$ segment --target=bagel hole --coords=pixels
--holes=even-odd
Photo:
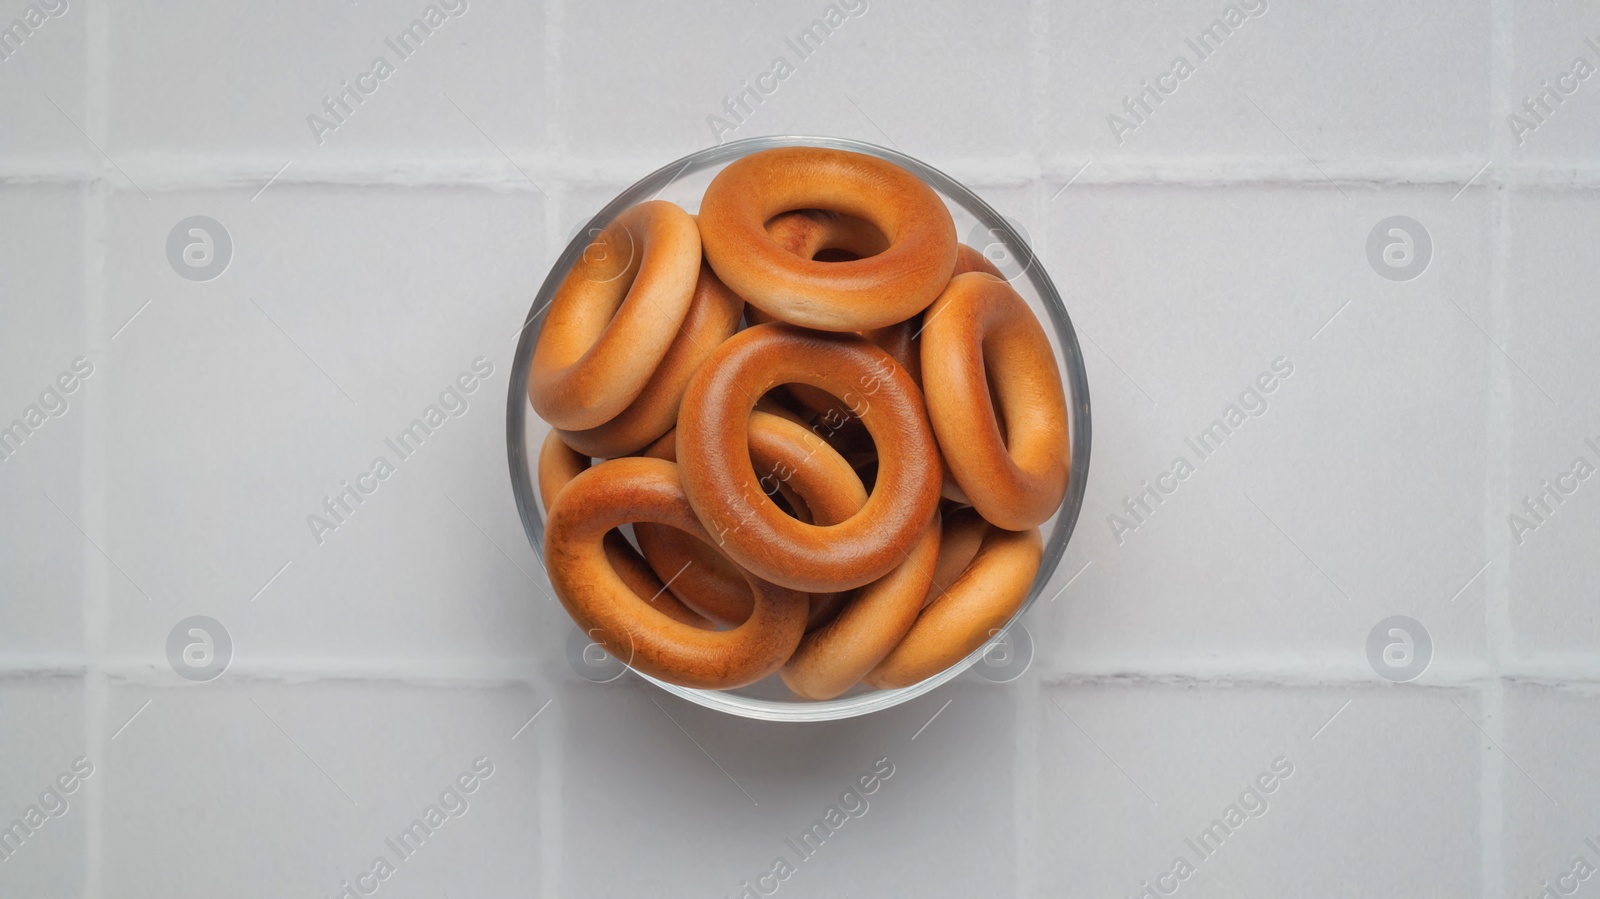
[[[628,523],[614,529],[611,533],[618,533],[634,550],[642,552],[634,527],[632,523]]]
[[[764,224],[770,233],[776,228],[783,230],[797,226],[799,219],[807,220],[802,233],[789,232],[788,237],[799,245],[801,255],[806,244],[811,245],[810,257],[812,261],[829,263],[848,262],[875,256],[887,250],[891,242],[876,225],[860,217],[816,208],[807,208],[787,211],[771,218]],[[796,246],[779,241],[789,249],[796,252]]]
[[[811,399],[811,430],[842,456],[854,468],[877,463],[877,446],[868,428],[849,402],[810,385],[790,385],[808,390],[805,396]],[[818,403],[819,399],[826,400],[826,404]]]
[[[864,489],[870,495],[874,486],[878,467],[878,448],[864,421],[852,408],[850,403],[819,388],[803,384],[791,384],[786,386],[792,395],[797,387],[801,390],[800,396],[808,401],[804,405],[810,431],[838,453],[862,479]]]
[[[788,473],[759,465],[752,456],[752,466],[758,478],[758,484],[766,496],[782,512],[789,517],[807,524],[813,523],[811,512],[804,499],[792,487],[789,482],[793,472]]]
[[[861,480],[869,496],[875,488],[879,465],[875,456],[873,459],[854,468]]]
[[[985,383],[994,417],[1002,444],[1009,446],[1009,424],[1007,418],[1008,411],[990,371],[990,359],[995,358],[1006,351],[993,333],[985,336],[980,348],[981,373]]]
[[[764,469],[751,455],[751,463],[763,492],[786,516],[808,524],[815,523],[812,516],[802,497],[787,486],[789,478],[769,467]],[[806,423],[812,414],[805,406],[789,389],[792,385],[777,385],[757,400],[756,410]]]
[[[792,518],[805,523],[811,523],[812,519],[809,509],[805,504],[804,499],[798,495],[778,473],[770,470],[764,472],[757,466],[756,471],[761,484],[768,497],[783,513]]]
[[[812,257],[813,261],[830,263],[855,261],[864,258],[843,247],[822,247]]]
[[[1000,433],[1001,441],[1009,446],[1009,428],[1007,418],[1007,410],[993,381],[986,377],[986,382],[995,419]]]
[[[875,477],[877,458],[876,446],[865,424],[846,402],[822,389],[798,382],[777,384],[757,400],[756,410],[781,416],[800,423],[838,453],[859,473],[863,466],[872,466]],[[788,479],[758,464],[752,454],[751,461],[764,493],[788,516],[804,523],[816,523],[802,496],[787,488]],[[862,481],[870,495],[870,481]]]

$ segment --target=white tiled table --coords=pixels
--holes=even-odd
[[[1592,313],[1600,269],[1600,78],[1560,82],[1581,55],[1600,70],[1600,12],[1589,4],[1526,0],[1239,4],[1238,21],[1179,82],[1168,76],[1225,2],[840,4],[841,25],[802,60],[788,42],[827,6],[738,0],[696,5],[459,0],[403,60],[389,45],[428,4],[342,0],[241,3],[55,0],[10,38],[0,70],[0,427],[84,356],[94,371],[0,468],[0,826],[42,803],[54,811],[0,862],[0,897],[339,896],[432,804],[453,812],[379,884],[384,897],[740,895],[864,773],[893,766],[861,810],[779,884],[783,896],[1137,896],[1418,896],[1535,896],[1584,858],[1600,867],[1596,686],[1600,681],[1600,480],[1586,480],[1536,529],[1517,538],[1507,518],[1581,456],[1600,466],[1600,320]],[[572,672],[563,650],[569,627],[521,530],[505,475],[503,407],[517,323],[572,229],[636,177],[715,141],[714,114],[783,55],[796,71],[727,135],[830,133],[895,146],[959,177],[1028,230],[1078,324],[1094,396],[1094,462],[1079,528],[1051,592],[1026,620],[1037,650],[1027,674],[1003,686],[972,677],[869,719],[794,728],[733,719],[676,701],[630,677],[595,685]],[[344,523],[318,540],[304,520],[480,356],[493,370],[453,417]],[[1107,520],[1281,357],[1294,371],[1146,522],[1119,539]],[[205,685],[179,679],[166,659],[167,632],[192,614],[223,621],[236,648],[226,675]],[[1435,656],[1415,683],[1384,681],[1367,661],[1367,633],[1392,614],[1423,622]],[[181,280],[166,259],[167,232],[193,214],[224,223],[235,255],[216,281]],[[1434,257],[1415,281],[1381,279],[1367,258],[1367,233],[1394,214],[1425,225]],[[319,144],[306,118],[382,54],[394,70]],[[1106,118],[1162,77],[1178,88],[1119,138]],[[1530,130],[1507,123],[1545,83],[1577,85]],[[1251,812],[1220,845],[1198,855],[1191,843],[1235,804]],[[93,768],[60,803],[39,797],[82,757]],[[1274,766],[1293,770],[1259,798],[1240,798]],[[441,799],[476,762],[494,772]],[[21,0],[4,0],[0,26],[30,15]]]

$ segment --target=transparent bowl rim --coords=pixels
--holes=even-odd
[[[1086,487],[1091,447],[1091,412],[1087,377],[1075,330],[1060,295],[1028,243],[1006,219],[966,186],[924,162],[891,149],[853,139],[797,135],[773,135],[737,140],[705,148],[666,165],[634,183],[598,212],[575,234],[544,280],[521,330],[510,381],[507,409],[507,451],[514,497],[531,547],[543,559],[543,517],[525,444],[529,407],[526,388],[534,345],[553,294],[586,245],[590,228],[602,227],[627,208],[656,196],[684,175],[767,149],[800,146],[828,148],[867,154],[902,166],[972,214],[990,233],[1003,240],[1024,267],[1024,273],[1038,293],[1060,345],[1067,386],[1072,445],[1069,487],[1026,600],[1004,627],[965,658],[941,672],[906,688],[874,691],[825,701],[782,702],[752,698],[727,692],[681,687],[631,669],[634,673],[670,693],[698,705],[737,716],[770,721],[824,721],[855,717],[886,709],[925,694],[954,679],[987,654],[1032,607],[1058,568],[1079,516]]]

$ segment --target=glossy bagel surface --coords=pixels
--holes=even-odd
[[[858,335],[828,334],[788,325],[766,324],[746,329],[724,343],[692,379],[680,408],[677,451],[687,496],[709,532],[735,561],[764,579],[806,592],[830,592],[857,587],[879,578],[897,565],[937,510],[940,481],[938,454],[917,387],[887,352]],[[769,390],[787,383],[805,383],[851,403],[878,448],[880,463],[873,491],[860,511],[838,524],[818,526],[789,517],[764,494],[749,455],[748,419],[757,400]]]
[[[533,353],[528,392],[534,411],[558,429],[579,430],[596,427],[615,417],[637,398],[669,350],[689,310],[700,270],[700,236],[693,219],[675,204],[651,200],[622,212],[585,250],[553,296]]]
[[[605,461],[577,475],[557,494],[546,523],[545,556],[551,582],[561,602],[580,628],[615,657],[645,673],[687,686],[722,690],[752,683],[776,671],[792,654],[804,632],[807,604],[803,594],[750,576],[746,579],[755,598],[750,618],[731,630],[713,631],[682,623],[656,609],[632,590],[613,567],[604,549],[605,534],[623,525],[641,520],[678,528],[707,540],[707,536],[684,495],[676,464],[660,460],[634,457]]]
[[[707,260],[732,290],[779,320],[828,331],[858,331],[900,323],[928,307],[947,281],[954,267],[957,243],[954,222],[939,196],[915,175],[885,160],[849,151],[804,147],[765,150],[729,163],[711,182],[700,207],[700,224]],[[866,221],[887,239],[888,247],[875,255],[847,262],[824,262],[798,255],[776,242],[766,230],[767,223],[782,213],[814,208]]]

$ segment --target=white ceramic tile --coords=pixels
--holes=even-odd
[[[817,61],[820,89],[833,91],[844,123],[853,111],[874,133],[867,140],[896,147],[939,166],[948,157],[1015,157],[1030,149],[1036,117],[1032,67],[1034,39],[1027,3],[1014,1],[986,4],[979,15],[957,2],[905,6],[860,0],[857,15],[849,15],[806,62]],[[823,13],[827,5],[795,9],[786,33],[796,45],[802,32],[816,27],[811,17]],[[946,60],[946,64],[909,64],[911,59]],[[950,27],[959,17],[962,27]]]
[[[1600,136],[1594,118],[1600,107],[1592,77],[1600,68],[1600,13],[1583,3],[1548,0],[1538,4],[1512,4],[1512,69],[1501,99],[1505,113],[1494,122],[1498,139],[1505,141],[1508,162],[1535,162],[1565,160],[1593,163],[1595,142]]]
[[[0,379],[8,405],[18,408],[5,410],[8,419],[30,400],[29,395],[46,386],[72,359],[88,351],[84,224],[87,188],[69,185],[13,185],[0,190],[0,287],[8,301],[0,306]]]
[[[150,652],[177,618],[200,612],[249,625],[253,655],[281,657],[447,658],[507,652],[522,632],[497,623],[521,615],[537,589],[527,575],[537,563],[502,534],[491,542],[481,530],[494,502],[512,508],[504,460],[504,407],[515,333],[541,272],[526,247],[542,242],[543,212],[536,194],[462,190],[353,189],[328,193],[284,185],[261,197],[202,195],[118,196],[112,211],[108,306],[121,313],[153,300],[115,347],[119,377],[111,402],[108,465],[109,548],[154,596],[153,609],[120,606],[113,640],[122,651]],[[214,281],[195,283],[177,277],[164,251],[166,231],[200,209],[232,233],[233,264]],[[434,404],[449,413],[424,441],[401,452],[389,444]],[[347,483],[379,486],[349,514],[325,506]]]
[[[567,825],[562,838],[562,894],[669,896],[694,895],[736,896],[749,884],[769,893],[775,884],[800,896],[1013,894],[1016,874],[1013,812],[1015,711],[1010,697],[1001,691],[952,687],[874,717],[843,722],[779,726],[735,719],[679,702],[631,677],[608,684],[578,684],[558,702],[562,732],[561,818]],[[801,835],[837,803],[844,823],[817,831],[822,845],[801,846]],[[843,798],[844,793],[876,770],[890,772],[868,795]],[[794,870],[786,877],[757,881],[778,869],[781,858]],[[662,825],[667,821],[695,821],[692,835]],[[933,819],[962,822],[961,827],[927,827]],[[916,833],[916,852],[904,849],[910,833]],[[939,862],[960,857],[960,865]]]
[[[1558,894],[1570,894],[1580,878],[1572,876],[1580,856],[1592,867],[1600,867],[1600,832],[1590,812],[1597,798],[1594,766],[1586,749],[1599,736],[1596,697],[1590,693],[1561,690],[1529,684],[1506,690],[1505,709],[1497,728],[1501,747],[1498,786],[1505,810],[1506,847],[1503,885],[1498,885],[1500,895],[1539,896],[1548,884],[1557,888]]]
[[[1475,323],[1487,316],[1488,218],[1485,197],[1470,191],[1453,202],[1446,190],[1341,193],[1333,188],[1074,188],[1055,200],[1044,261],[1063,288],[1083,344],[1094,402],[1094,445],[1088,493],[1074,546],[1055,583],[1082,574],[1039,618],[1053,663],[1064,668],[1119,658],[1278,656],[1316,650],[1359,657],[1368,629],[1391,613],[1414,616],[1432,628],[1441,656],[1464,662],[1482,654],[1481,583],[1451,604],[1450,598],[1488,558],[1482,516],[1490,345]],[[1417,280],[1395,283],[1379,277],[1367,259],[1367,233],[1397,210],[1425,220],[1434,248],[1432,262]],[[1177,488],[1158,503],[1142,495],[1148,482]],[[1221,418],[1220,439],[1201,436]]]
[[[665,162],[710,144],[767,133],[840,133],[885,142],[872,136],[870,123],[825,81],[826,73],[840,71],[852,55],[867,52],[862,45],[885,17],[870,1],[853,18],[840,7],[839,26],[823,39],[807,45],[805,55],[788,43],[817,16],[824,15],[826,3],[807,8],[728,0],[689,8],[626,3],[566,11],[560,53],[562,62],[561,114],[566,147],[580,156],[593,153],[622,156],[652,153]],[[663,48],[694,47],[694,52],[663,52]]]
[[[82,510],[86,440],[94,406],[110,389],[106,360],[99,351],[111,334],[90,334],[91,315],[85,285],[84,187],[44,185],[1,189],[0,290],[7,300],[0,304],[0,486],[0,503],[8,510],[0,524],[5,564],[0,566],[0,590],[17,600],[0,604],[0,648],[27,654],[52,654],[81,647],[86,564],[99,553],[74,527],[89,524]]]
[[[1186,0],[1180,3],[1102,5],[1082,2],[1049,7],[1050,96],[1046,122],[1052,150],[1071,160],[1236,157],[1288,162],[1366,160],[1467,156],[1461,176],[1465,179],[1488,152],[1489,3],[1432,2],[1396,6],[1370,0],[1316,8],[1263,0],[1233,3]]]
[[[511,738],[547,698],[525,689],[432,689],[390,684],[314,684],[295,686],[229,683],[225,680],[186,689],[119,687],[110,691],[108,718],[118,722],[144,707],[107,748],[104,809],[103,878],[121,896],[226,894],[244,896],[335,895],[386,860],[392,872],[380,881],[383,891],[397,896],[506,895],[537,879],[540,865],[538,804],[540,763],[528,734]],[[445,815],[423,830],[422,846],[400,845],[400,835],[432,805]],[[358,885],[370,893],[371,876]],[[455,781],[466,774],[470,790]]]
[[[463,0],[389,0],[377,4],[296,2],[268,7],[204,4],[119,3],[110,6],[110,137],[108,151],[189,155],[227,154],[273,164],[290,159],[306,163],[452,154],[499,156],[496,145],[513,154],[542,148],[546,134],[542,8],[533,4],[506,6]]]
[[[719,3],[696,10],[631,8],[567,16],[567,41],[563,42],[563,112],[567,144],[575,150],[622,155],[657,146],[664,160],[712,143],[767,134],[808,133],[851,137],[925,156],[934,164],[991,154],[1008,157],[1025,152],[1033,133],[1028,90],[1030,43],[1025,3],[991,4],[970,28],[947,28],[954,6],[903,10],[870,0],[802,5]],[[698,52],[673,60],[673,78],[663,81],[655,48],[662,41],[694,44]],[[927,58],[961,58],[959,65],[929,67],[904,65],[907,53]]]
[[[8,829],[0,832],[0,893],[9,896],[52,895],[62,897],[84,896],[92,805],[102,793],[107,776],[106,759],[97,755],[86,738],[84,693],[81,679],[64,678],[8,679],[0,682],[0,745],[4,745],[5,773],[0,779],[0,825]]]
[[[1046,689],[1040,702],[1038,838],[1041,893],[1070,883],[1075,895],[1140,895],[1147,883],[1167,894],[1222,896],[1296,894],[1317,883],[1316,895],[1476,895],[1479,880],[1478,807],[1475,792],[1479,733],[1465,716],[1475,711],[1471,700],[1449,691],[1111,687]],[[1202,845],[1201,834],[1220,819],[1216,837]]]
[[[98,126],[88,118],[87,20],[91,13],[87,0],[10,0],[0,7],[0,74],[5,88],[0,89],[0,118],[8,124],[0,133],[0,154],[7,162],[99,164],[104,162],[94,145],[101,140],[83,133],[98,134]]]
[[[1491,520],[1507,548],[1511,613],[1519,650],[1524,654],[1547,652],[1591,653],[1600,642],[1600,621],[1587,597],[1599,566],[1593,548],[1600,531],[1600,493],[1587,473],[1600,468],[1600,394],[1592,376],[1593,351],[1600,332],[1590,313],[1589,288],[1600,269],[1586,248],[1598,229],[1594,192],[1532,192],[1513,194],[1506,320],[1499,336],[1506,353],[1501,362],[1519,387],[1507,395],[1510,457],[1503,496],[1492,497]]]

